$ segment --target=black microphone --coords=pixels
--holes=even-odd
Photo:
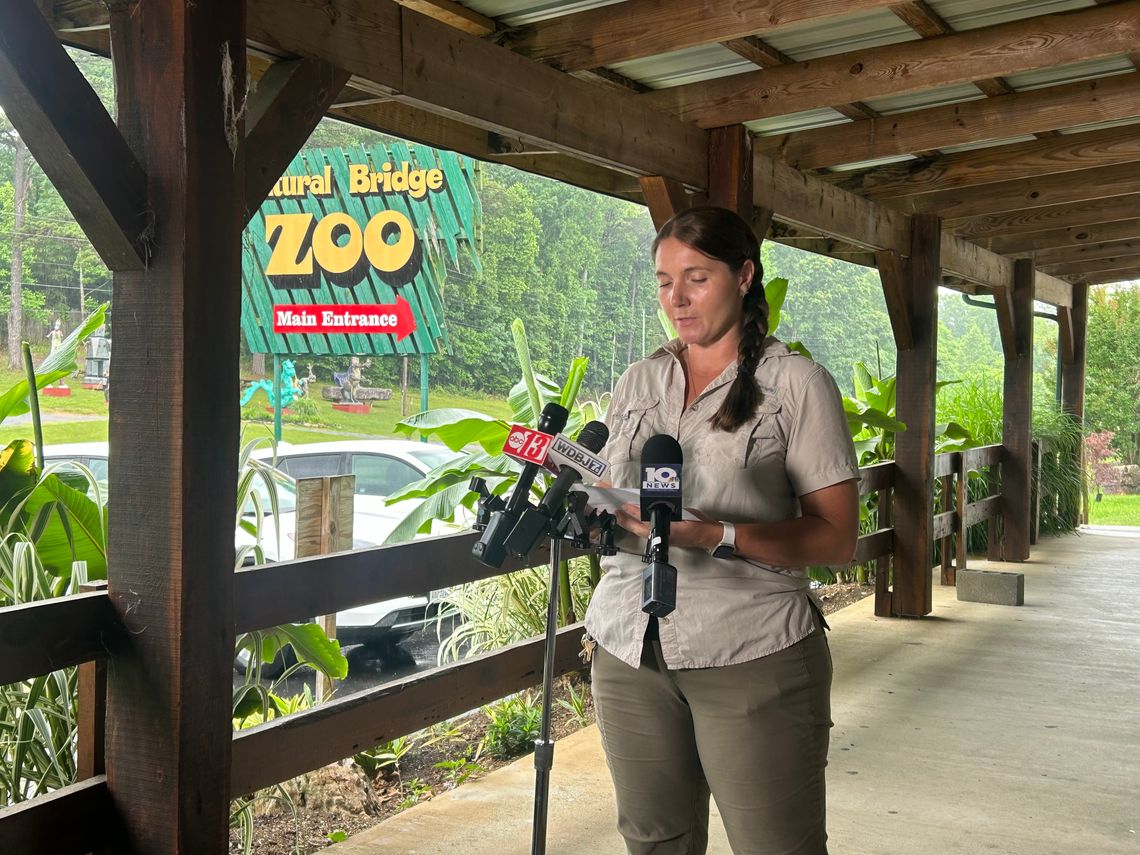
[[[556,437],[548,454],[548,460],[565,461],[554,481],[536,508],[528,508],[522,515],[506,540],[506,546],[511,555],[524,559],[537,545],[544,534],[552,533],[554,524],[562,517],[566,498],[573,486],[588,476],[595,480],[603,475],[607,467],[605,461],[593,456],[604,447],[609,435],[607,425],[598,421],[590,421],[580,432],[576,444],[561,436]]]
[[[671,521],[682,519],[682,501],[681,476],[683,453],[676,439],[667,435],[659,434],[650,438],[642,448],[640,502],[642,520],[650,520],[650,530],[644,559],[648,564],[642,575],[643,590],[641,607],[644,612],[659,618],[669,615],[676,607],[677,570],[668,563],[668,543]]]
[[[529,505],[529,492],[535,478],[542,467],[540,462],[527,461],[524,465],[511,495],[504,508],[493,513],[479,540],[472,548],[472,555],[481,562],[496,568],[501,566],[507,555],[505,544],[506,539],[516,525],[521,514]],[[549,403],[543,409],[538,421],[537,430],[552,437],[564,428],[569,415],[568,411],[557,403]]]

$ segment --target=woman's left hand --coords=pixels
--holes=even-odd
[[[669,546],[680,548],[696,548],[710,550],[720,542],[722,531],[722,524],[696,509],[685,509],[699,519],[694,521],[674,521],[670,523]],[[641,520],[640,506],[632,503],[625,503],[616,510],[617,523],[624,529],[641,538],[647,538],[649,534],[649,523]]]

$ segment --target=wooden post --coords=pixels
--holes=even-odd
[[[105,773],[105,736],[107,680],[107,664],[105,660],[95,660],[78,665],[77,708],[77,781],[82,781]],[[81,585],[80,591],[84,593],[106,589],[106,581]]]
[[[708,204],[727,208],[737,213],[747,222],[752,223],[753,195],[753,165],[751,134],[743,124],[711,129],[709,135],[709,157]]]
[[[111,31],[120,129],[147,173],[148,207],[136,213],[146,220],[150,259],[145,270],[115,273],[115,393],[110,405],[110,481],[116,500],[110,505],[109,595],[132,643],[108,669],[106,765],[109,791],[126,824],[124,851],[197,855],[228,852],[235,624],[233,594],[239,410],[238,406],[243,162],[241,151],[246,88],[245,4],[218,0],[155,2],[112,5]]]
[[[1088,311],[1088,286],[1084,283],[1075,283],[1073,287],[1073,305],[1069,311],[1060,310],[1061,323],[1059,333],[1062,338],[1062,346],[1058,349],[1062,355],[1062,369],[1061,396],[1062,410],[1071,416],[1077,424],[1083,427]],[[1066,522],[1075,527],[1081,520],[1081,498],[1086,492],[1085,481],[1086,477],[1083,444],[1074,451],[1070,451],[1061,465],[1078,467],[1082,484],[1079,496],[1066,495],[1061,498],[1061,513]]]
[[[1041,486],[1041,475],[1044,456],[1047,452],[1052,455],[1052,451],[1044,452],[1043,443],[1033,438],[1031,446],[1030,518],[1029,546],[1037,545],[1039,534],[1042,501]],[[1050,504],[1055,500],[1051,495],[1044,500]]]
[[[1022,561],[1028,559],[1030,542],[1031,443],[1033,342],[1033,309],[1035,270],[1032,259],[1016,259],[1014,267],[1014,284],[1011,295],[1013,318],[1013,350],[1006,348],[1003,402],[1003,443],[1005,454],[1001,468],[1002,516],[1001,547],[1002,561]]]
[[[956,484],[956,527],[957,535],[956,542],[955,581],[956,585],[956,572],[967,569],[968,537],[968,528],[966,524],[966,511],[968,499],[968,472],[965,453],[959,452],[957,456],[955,480]]]
[[[912,347],[900,350],[898,354],[896,414],[899,420],[906,424],[907,430],[895,436],[896,473],[895,496],[895,551],[892,611],[897,616],[923,616],[932,610],[933,520],[933,451],[937,332],[937,289],[941,280],[940,259],[941,223],[935,215],[917,214],[911,217],[911,251],[909,264],[895,266],[906,271],[907,281],[903,288],[887,287],[885,293],[897,295],[904,303]]]
[[[889,617],[893,614],[891,604],[892,599],[890,574],[892,565],[893,552],[875,559],[875,598],[874,611],[876,616],[883,617]],[[893,489],[888,487],[879,491],[877,502],[878,512],[878,528],[882,529],[891,527],[892,521],[891,507]]]
[[[940,539],[940,584],[946,586],[956,586],[956,569],[954,565],[954,558],[951,553],[951,549],[953,541],[953,534],[949,533]],[[946,475],[941,478],[940,507],[941,512],[949,511],[954,495],[951,482],[952,476]]]
[[[355,482],[354,474],[311,478],[302,478],[297,481],[296,538],[296,558],[302,558],[350,550],[353,546],[353,505]],[[332,695],[333,681],[317,670],[315,695],[319,702],[327,699]],[[328,638],[336,638],[336,615],[326,615],[318,619]]]

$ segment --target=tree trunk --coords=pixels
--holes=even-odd
[[[630,365],[633,361],[632,357],[635,337],[635,322],[637,306],[638,286],[638,270],[635,265],[631,270],[629,286],[630,304],[630,323],[628,331],[627,343],[626,366]]]
[[[13,214],[13,232],[11,246],[10,293],[11,305],[8,317],[8,357],[10,369],[22,369],[21,343],[23,336],[22,289],[23,235],[30,178],[27,147],[18,135],[15,141],[15,152],[13,174],[14,195]]]

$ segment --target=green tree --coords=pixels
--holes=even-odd
[[[1140,289],[1134,283],[1130,285],[1097,287],[1090,290],[1086,379],[1086,422],[1090,430],[1108,430],[1116,433],[1115,446],[1127,463],[1136,463],[1140,458],[1138,451],[1140,424]]]

